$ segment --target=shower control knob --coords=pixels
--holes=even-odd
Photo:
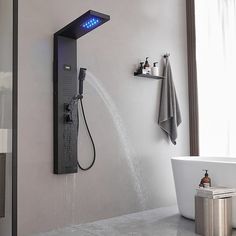
[[[66,124],[67,123],[73,123],[72,115],[70,114],[66,114],[64,118]]]
[[[71,107],[70,107],[69,103],[65,103],[64,106],[65,111],[70,112],[71,111]]]
[[[69,105],[70,104],[66,103],[64,105],[64,110],[68,112],[69,110],[70,112],[69,108]]]

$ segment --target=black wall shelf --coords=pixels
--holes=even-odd
[[[165,78],[161,76],[155,76],[147,74],[139,74],[135,72],[134,75],[134,76],[147,78],[160,80],[163,79]]]

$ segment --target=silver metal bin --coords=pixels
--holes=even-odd
[[[204,197],[195,196],[195,227],[196,233],[205,236],[231,236],[232,234],[232,197],[216,199],[212,199]]]

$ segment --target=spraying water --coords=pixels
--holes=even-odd
[[[146,209],[145,208],[145,199],[142,188],[140,182],[141,182],[140,173],[137,162],[133,161],[135,160],[135,153],[128,140],[128,138],[126,130],[123,121],[113,100],[109,94],[101,83],[92,73],[88,71],[87,76],[89,77],[86,81],[96,90],[100,97],[103,101],[112,117],[113,120],[122,145],[124,149],[124,151],[126,155],[126,159],[133,178],[135,186],[134,187],[138,197],[142,210]]]

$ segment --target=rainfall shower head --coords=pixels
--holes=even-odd
[[[77,39],[88,33],[96,28],[100,26],[106,22],[110,20],[110,16],[105,14],[100,13],[92,10],[89,10],[81,16],[76,19],[72,22],[57,32],[56,35],[64,36],[67,37],[75,39]]]

